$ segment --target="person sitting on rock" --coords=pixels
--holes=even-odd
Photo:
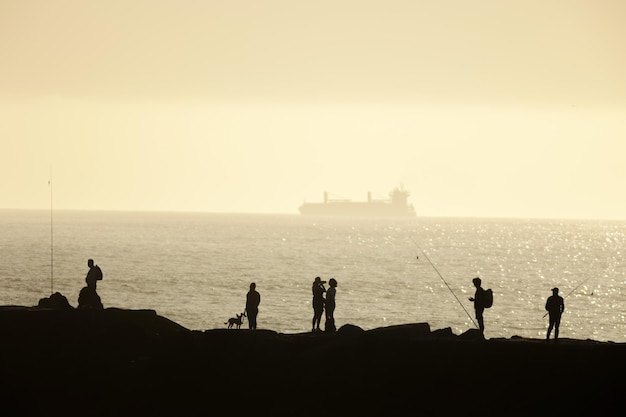
[[[96,284],[98,280],[102,280],[103,275],[99,266],[94,264],[93,259],[89,259],[88,262],[89,270],[85,279],[87,286],[81,289],[78,300],[78,309],[85,309],[102,310],[103,306],[101,300],[96,290]]]
[[[85,279],[88,287],[92,287],[95,292],[96,288],[96,284],[98,280],[102,280],[103,274],[101,268],[97,265],[95,265],[93,259],[88,259],[88,265],[90,269],[89,270]]]

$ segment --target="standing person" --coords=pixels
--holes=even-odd
[[[91,289],[95,291],[96,289],[96,284],[98,280],[102,280],[103,274],[101,268],[97,265],[95,265],[93,259],[88,259],[88,267],[90,268],[85,279],[87,286]]]
[[[481,279],[477,277],[472,280],[476,290],[474,297],[470,297],[468,300],[474,302],[475,316],[478,322],[480,331],[484,336],[484,323],[483,314],[485,307],[485,290],[481,286]]]
[[[336,329],[334,319],[334,311],[336,306],[335,301],[337,282],[333,277],[329,281],[330,288],[327,290],[325,303],[326,319],[325,327],[325,331],[330,332],[334,332]]]
[[[560,323],[562,314],[564,310],[564,299],[558,295],[559,289],[555,287],[552,290],[552,296],[548,297],[546,303],[545,308],[548,312],[549,316],[549,326],[547,332],[546,340],[549,340],[552,329],[554,328],[554,339],[557,340],[558,339]]]
[[[257,329],[257,323],[258,307],[261,299],[260,294],[256,290],[256,285],[254,282],[250,284],[250,289],[247,294],[246,301],[246,308],[245,310],[247,314],[249,326],[249,329]]]
[[[320,330],[320,323],[325,304],[324,293],[326,290],[324,287],[325,281],[322,281],[319,276],[315,278],[312,286],[312,290],[313,298],[312,302],[314,311],[314,315],[312,321],[312,331]]]

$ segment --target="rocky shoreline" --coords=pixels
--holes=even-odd
[[[189,330],[151,310],[126,310],[111,308],[98,311],[34,307],[0,306],[2,388],[0,398],[3,415],[174,416],[227,414],[232,415],[391,415],[402,414],[434,416],[458,414],[487,416],[602,415],[618,413],[626,383],[622,377],[626,368],[626,344],[585,340],[562,339],[557,343],[521,338],[483,340],[474,330],[457,336],[449,329],[432,330],[426,322],[364,330],[354,325],[344,325],[335,333],[282,334],[270,330],[214,329],[203,331]]]

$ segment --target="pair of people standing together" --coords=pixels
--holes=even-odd
[[[322,281],[320,277],[316,277],[312,286],[312,292],[313,298],[312,303],[314,314],[312,321],[312,331],[320,331],[320,323],[323,312],[326,311],[326,317],[325,330],[328,332],[334,332],[336,329],[334,321],[335,299],[337,282],[333,277],[329,281],[330,288],[327,291],[324,286],[327,281]],[[324,293],[326,293],[326,297],[324,299]]]

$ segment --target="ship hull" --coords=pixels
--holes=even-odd
[[[302,215],[315,216],[376,217],[415,217],[416,215],[412,207],[395,206],[391,204],[379,202],[333,202],[331,203],[306,203],[300,206],[299,210]]]

